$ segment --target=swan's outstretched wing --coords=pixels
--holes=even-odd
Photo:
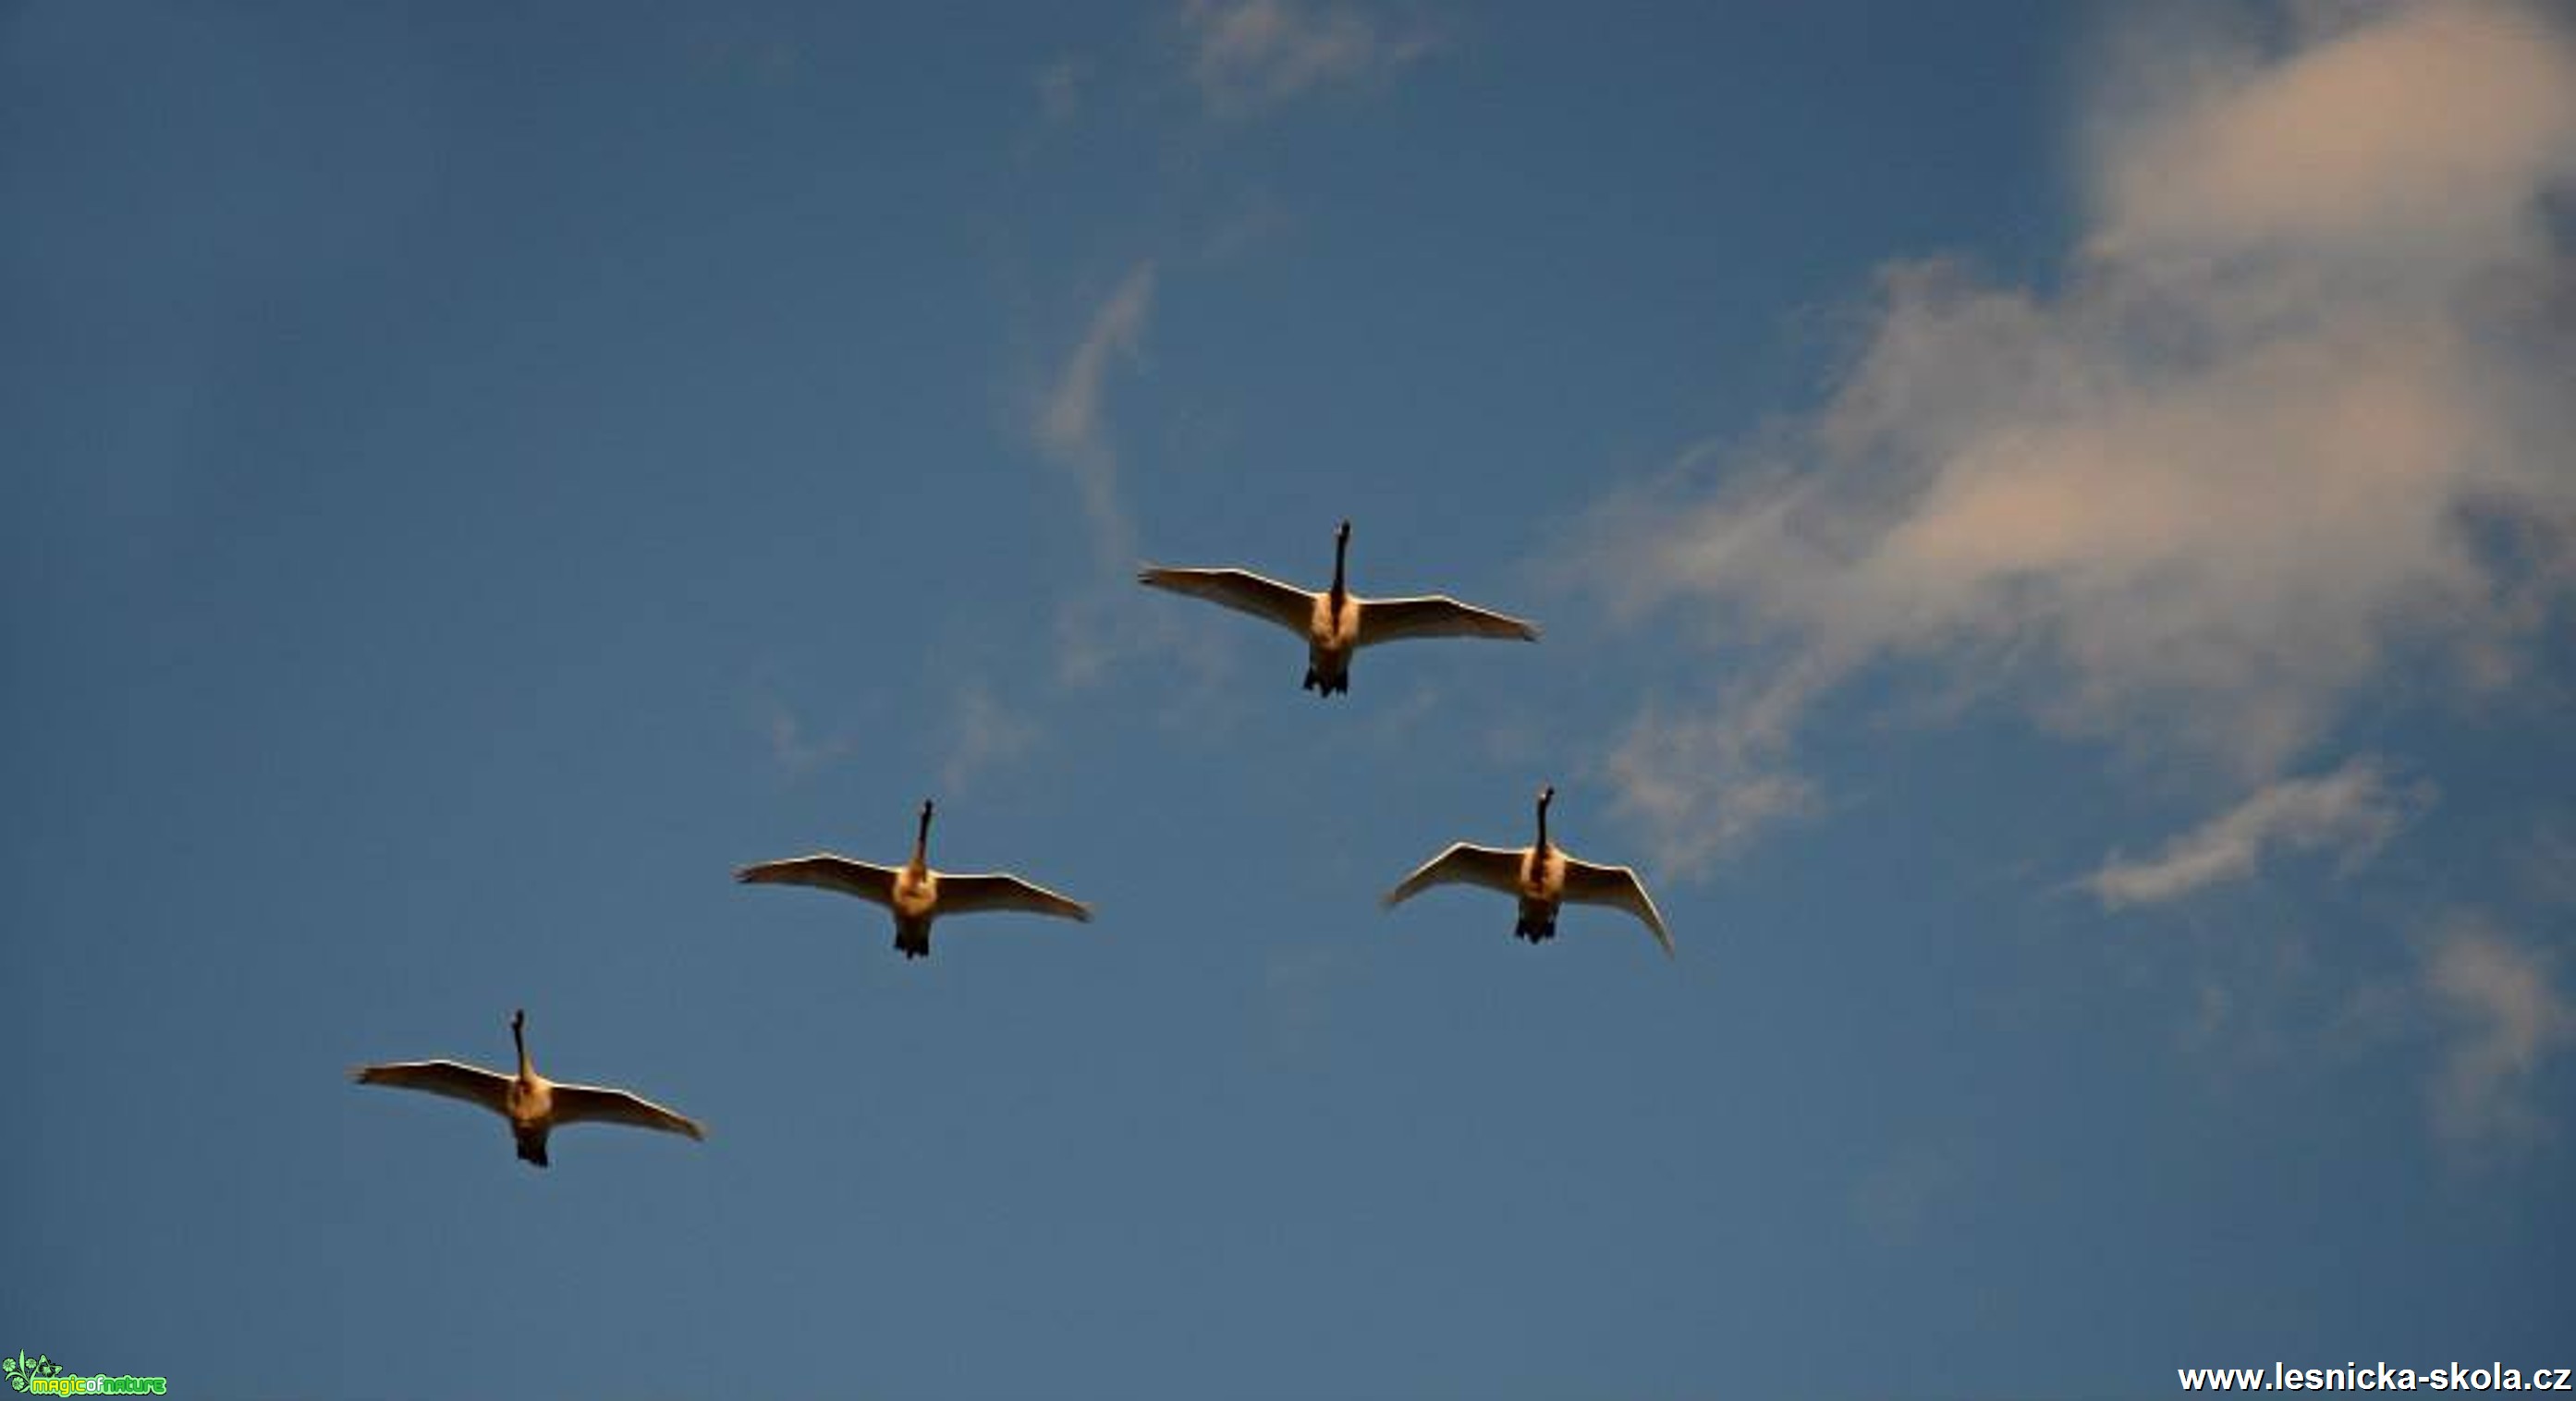
[[[1447,637],[1470,637],[1538,641],[1539,631],[1534,624],[1459,602],[1446,596],[1362,600],[1356,645],[1365,647],[1398,640]]]
[[[824,852],[802,857],[754,864],[736,870],[736,881],[748,884],[779,884],[808,886],[851,895],[881,905],[891,905],[897,870]]]
[[[1668,930],[1647,891],[1633,869],[1623,866],[1601,866],[1567,857],[1564,864],[1563,896],[1570,901],[1614,906],[1631,912],[1649,928],[1669,958],[1674,955],[1674,946]]]
[[[1432,885],[1452,883],[1474,884],[1510,893],[1517,893],[1525,852],[1456,843],[1419,868],[1381,899],[1384,906],[1391,908]]]
[[[1173,568],[1147,567],[1137,577],[1141,584],[1203,599],[1271,622],[1305,637],[1312,622],[1315,596],[1301,589],[1237,568]]]
[[[1009,874],[941,874],[937,876],[935,909],[941,914],[1004,910],[1028,912],[1088,922],[1092,916],[1089,906]]]
[[[558,1083],[551,1088],[555,1123],[610,1122],[679,1134],[701,1141],[705,1136],[700,1123],[621,1089]]]
[[[417,1062],[377,1064],[356,1068],[352,1073],[353,1081],[422,1091],[468,1102],[506,1115],[507,1094],[514,1077],[447,1059]]]

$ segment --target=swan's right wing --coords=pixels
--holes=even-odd
[[[556,1084],[552,1090],[555,1121],[562,1123],[591,1121],[617,1123],[683,1135],[700,1141],[705,1137],[703,1127],[694,1120],[621,1089],[571,1084]]]
[[[1670,959],[1676,953],[1670,933],[1646,889],[1633,869],[1623,866],[1603,866],[1567,857],[1564,867],[1564,897],[1578,902],[1606,905],[1624,909],[1644,923]]]
[[[1308,634],[1316,598],[1304,590],[1238,568],[1173,568],[1149,567],[1139,572],[1138,579],[1142,584],[1206,600],[1272,622],[1301,636]]]
[[[1531,623],[1443,596],[1361,600],[1357,645],[1365,647],[1406,639],[1457,637],[1474,637],[1537,642],[1540,631]]]
[[[450,1060],[367,1065],[352,1071],[354,1082],[418,1090],[468,1102],[504,1114],[512,1077]]]
[[[1453,883],[1473,884],[1517,895],[1525,852],[1457,843],[1413,872],[1381,900],[1390,909],[1433,885]]]
[[[738,883],[799,885],[839,892],[890,907],[897,869],[855,860],[828,853],[819,853],[797,858],[760,863],[740,868],[735,874]]]
[[[1002,910],[1019,911],[1089,922],[1091,915],[1089,906],[1009,874],[940,874],[936,877],[936,909],[941,914]]]

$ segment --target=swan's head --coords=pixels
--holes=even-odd
[[[1537,796],[1537,802],[1540,808],[1544,809],[1551,803],[1556,791],[1552,785],[1543,785]]]
[[[524,1025],[524,1009],[514,1009],[510,1024],[514,1035],[523,1033]]]
[[[922,821],[926,824],[931,820],[935,810],[934,800],[926,799],[921,804],[919,815]]]
[[[1346,545],[1351,532],[1351,523],[1347,518],[1339,523],[1336,533],[1337,545]]]

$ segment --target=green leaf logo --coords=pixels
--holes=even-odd
[[[31,1379],[61,1375],[63,1368],[58,1364],[52,1363],[49,1356],[41,1354],[31,1360],[22,1352],[12,1358],[0,1359],[0,1372],[8,1376],[11,1390],[23,1392],[31,1390]]]

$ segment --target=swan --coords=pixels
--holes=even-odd
[[[893,913],[897,947],[908,959],[928,956],[930,927],[938,916],[992,910],[1015,910],[1088,922],[1092,913],[1086,905],[1011,875],[942,873],[928,867],[925,847],[935,805],[927,799],[921,805],[916,842],[909,863],[897,869],[824,853],[745,866],[734,873],[740,883],[801,885],[836,891],[888,907]]]
[[[1559,907],[1565,901],[1617,906],[1636,916],[1652,933],[1669,959],[1675,953],[1670,933],[1636,873],[1629,867],[1596,865],[1571,857],[1550,843],[1546,816],[1556,790],[1550,786],[1541,788],[1537,800],[1537,837],[1534,846],[1513,850],[1456,843],[1408,876],[1382,899],[1390,909],[1433,885],[1452,883],[1476,884],[1516,895],[1520,904],[1515,934],[1535,944],[1553,937]]]
[[[1270,621],[1299,635],[1308,643],[1309,661],[1303,687],[1325,697],[1347,690],[1351,655],[1360,648],[1413,638],[1472,637],[1537,641],[1539,632],[1535,625],[1443,596],[1365,599],[1348,592],[1345,582],[1345,561],[1351,525],[1344,519],[1337,528],[1333,577],[1328,590],[1315,594],[1239,568],[1144,568],[1137,577],[1144,585],[1196,597]]]
[[[447,1059],[362,1066],[351,1073],[354,1081],[423,1091],[478,1104],[510,1120],[519,1158],[539,1168],[548,1167],[547,1138],[558,1125],[590,1121],[613,1122],[704,1139],[702,1125],[622,1089],[552,1082],[534,1072],[524,1039],[524,1009],[514,1010],[510,1024],[518,1055],[518,1071],[515,1077]]]

